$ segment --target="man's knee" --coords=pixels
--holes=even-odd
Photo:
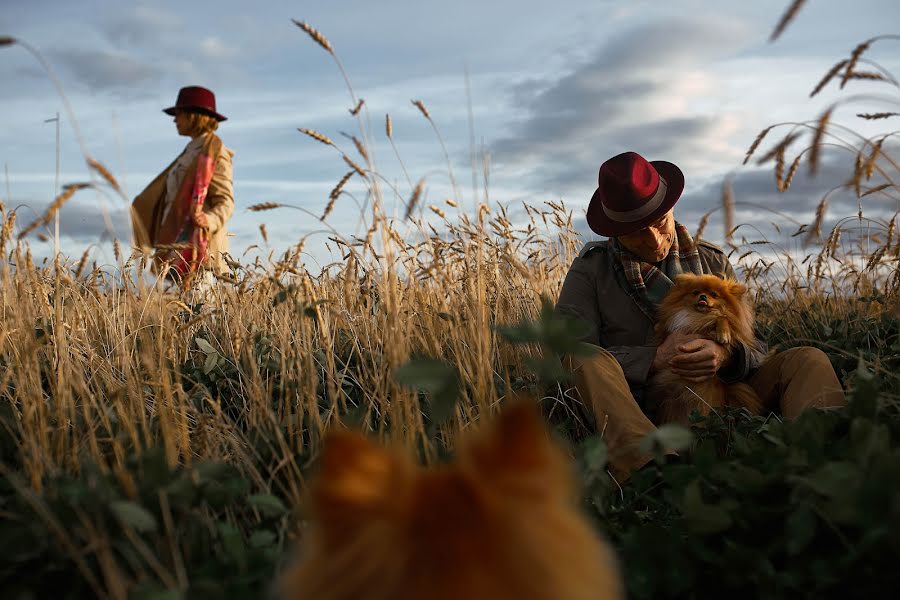
[[[612,354],[604,348],[597,346],[593,346],[595,352],[588,356],[567,356],[567,364],[570,370],[574,371],[581,370],[599,372],[605,375],[625,379],[625,374],[620,364]]]
[[[784,358],[785,364],[789,364],[793,367],[799,369],[832,367],[830,360],[827,355],[821,350],[817,348],[806,346],[788,349],[784,351]]]

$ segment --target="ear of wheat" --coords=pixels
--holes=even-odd
[[[22,239],[32,232],[33,230],[50,222],[63,205],[78,191],[93,186],[89,183],[74,183],[65,186],[62,193],[57,197],[47,210],[43,216],[35,220],[19,233],[18,239]]]
[[[248,211],[253,212],[258,212],[271,210],[283,207],[284,205],[280,203],[274,202],[264,202],[262,203],[255,204],[247,208]]]
[[[404,219],[409,219],[420,199],[424,185],[424,178],[418,181],[412,193],[405,212]]]
[[[324,49],[331,54],[335,54],[333,48],[328,40],[317,30],[307,23],[305,22],[292,19],[293,23],[304,31],[317,43]]]
[[[321,143],[331,146],[335,146],[334,142],[329,138],[323,134],[311,129],[305,128],[298,128],[298,131],[312,138]]]
[[[770,37],[770,42],[775,41],[784,32],[788,25],[796,16],[805,3],[805,0],[795,0],[788,7],[783,14]]]

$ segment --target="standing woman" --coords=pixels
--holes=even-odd
[[[214,274],[225,271],[223,254],[228,248],[226,224],[234,209],[232,174],[232,151],[226,148],[215,133],[219,123],[227,119],[216,111],[215,95],[210,90],[196,85],[180,89],[174,107],[163,109],[166,114],[172,115],[179,135],[191,138],[180,155],[141,192],[132,203],[132,218],[135,246],[153,252],[153,271],[176,281],[185,289],[195,284],[207,287],[215,282]]]

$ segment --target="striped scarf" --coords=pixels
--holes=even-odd
[[[627,284],[627,292],[650,318],[655,318],[656,307],[672,286],[674,278],[680,274],[688,272],[699,275],[703,273],[698,248],[686,227],[676,222],[675,227],[676,237],[667,257],[656,265],[644,262],[623,247],[615,237],[611,241],[611,248],[618,259],[616,263]]]

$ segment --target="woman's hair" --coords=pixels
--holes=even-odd
[[[214,132],[218,126],[218,122],[216,118],[204,113],[189,110],[185,110],[188,120],[188,129],[187,134],[193,137],[207,133]]]

